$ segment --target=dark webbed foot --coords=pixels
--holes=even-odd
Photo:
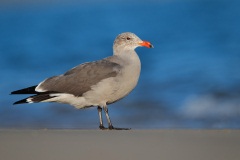
[[[99,129],[103,130],[107,130],[109,128],[107,128],[102,125],[101,126],[100,124]]]
[[[108,113],[108,109],[107,106],[103,106],[103,107],[98,106],[98,111],[100,124],[99,128],[102,130],[129,130],[132,128],[117,128],[113,127]],[[102,115],[102,108],[103,108],[106,115],[107,120],[108,122],[108,126],[110,127],[106,128],[103,126]]]
[[[131,128],[119,128],[111,126],[110,125],[108,129],[111,130],[131,130]]]
[[[118,128],[111,126],[107,128],[103,126],[100,125],[99,128],[102,130],[131,130],[131,128]]]

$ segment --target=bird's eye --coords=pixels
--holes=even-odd
[[[132,38],[127,37],[127,40],[130,40]]]

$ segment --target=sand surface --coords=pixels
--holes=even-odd
[[[240,160],[240,130],[141,130],[119,131],[82,130],[0,130],[0,159],[5,160],[86,160],[96,159],[99,160],[105,159],[116,160]]]

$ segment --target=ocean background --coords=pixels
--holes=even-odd
[[[130,95],[118,102],[109,106],[109,114],[115,127],[129,127],[135,129],[187,128],[192,129],[223,129],[227,128],[240,129],[240,0],[155,0],[145,1],[141,0],[115,1],[106,0],[100,1],[91,0],[86,2],[71,0],[36,1],[4,0],[0,2],[0,74],[0,128],[56,128],[97,129],[99,124],[97,109],[93,108],[81,110],[76,109],[70,105],[54,103],[48,103],[12,105],[15,101],[27,97],[23,95],[10,95],[11,91],[35,85],[48,77],[61,74],[82,62],[97,60],[112,55],[112,45],[115,38],[118,34],[128,31],[135,33],[142,39],[149,41],[154,45],[154,49],[142,48],[136,48],[142,63],[142,70],[138,85]]]

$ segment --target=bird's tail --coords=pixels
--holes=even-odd
[[[35,103],[42,102],[42,101],[50,99],[55,97],[57,96],[52,96],[48,93],[44,94],[44,93],[40,94],[39,94],[32,96],[26,98],[18,101],[12,104],[16,105],[14,104],[32,103]]]
[[[41,102],[48,99],[55,97],[57,96],[53,96],[50,94],[55,92],[39,92],[35,91],[35,89],[37,86],[38,85],[34,86],[18,90],[11,92],[11,94],[36,94],[34,95],[18,101],[17,100],[14,104],[13,102],[14,106],[16,104],[31,103],[36,103]]]

